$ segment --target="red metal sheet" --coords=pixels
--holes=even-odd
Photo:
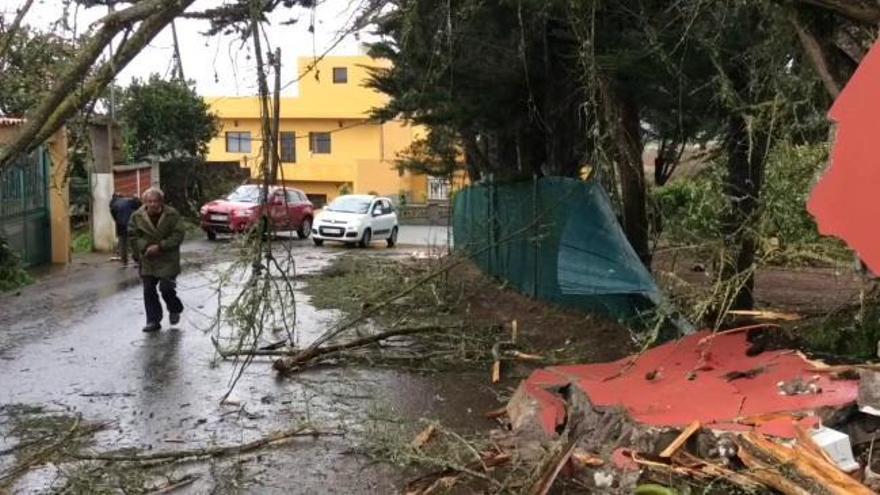
[[[526,381],[527,390],[541,389],[545,391],[570,382],[581,388],[596,406],[623,407],[635,421],[652,426],[683,427],[696,420],[720,430],[739,430],[754,428],[775,436],[792,437],[796,421],[807,426],[816,420],[802,417],[822,407],[842,407],[855,403],[859,382],[850,380],[833,381],[826,375],[816,375],[810,371],[810,363],[793,351],[768,351],[755,356],[746,356],[748,345],[746,332],[719,334],[704,331],[647,351],[636,359],[628,358],[612,363],[554,367],[537,371]],[[789,396],[781,394],[777,383],[799,379],[806,382],[813,381],[821,388],[821,393]],[[560,416],[558,402],[548,400],[546,392],[534,397],[546,410],[545,428],[555,424]],[[731,372],[759,369],[764,370],[753,378],[729,381],[724,376]]]
[[[845,241],[875,274],[880,274],[880,229],[876,228],[877,215],[880,211],[880,166],[877,156],[877,117],[880,106],[880,42],[872,48],[832,107],[830,118],[838,125],[829,167],[814,189],[808,202],[807,209],[816,219],[821,234],[837,237]]]

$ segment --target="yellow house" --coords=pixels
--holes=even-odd
[[[368,67],[387,66],[388,62],[364,56],[326,57],[318,62],[315,68],[299,81],[298,97],[282,98],[280,104],[280,152],[282,164],[278,180],[303,190],[318,207],[344,193],[376,193],[397,199],[402,192],[410,203],[423,203],[429,199],[445,199],[446,190],[432,178],[429,192],[429,177],[398,172],[394,163],[397,154],[409,146],[423,131],[399,121],[380,123],[369,119],[371,109],[382,106],[387,100],[385,95],[364,86],[368,76]],[[208,162],[235,162],[250,169],[252,178],[259,178],[262,148],[261,107],[258,97],[219,97],[206,99],[212,110],[220,119],[222,127],[220,134],[210,143]],[[310,58],[300,58],[298,73],[303,74],[314,61]]]

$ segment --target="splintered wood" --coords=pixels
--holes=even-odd
[[[752,432],[738,437],[739,457],[750,470],[750,474],[768,486],[788,495],[795,495],[818,493],[828,493],[836,495],[868,495],[876,493],[864,485],[853,479],[824,457],[815,452],[813,447],[802,445],[797,448],[791,448],[777,443],[758,433]],[[784,470],[779,466],[786,466]]]
[[[694,421],[686,428],[682,432],[674,441],[661,452],[660,457],[665,458],[671,457],[696,431],[700,429],[701,425],[700,421]]]
[[[757,432],[750,432],[734,437],[737,448],[736,454],[747,469],[739,471],[699,458],[681,447],[700,427],[698,422],[694,422],[684,430],[659,456],[634,452],[630,453],[632,460],[642,468],[670,475],[689,478],[705,483],[721,479],[739,486],[745,490],[772,489],[786,495],[812,495],[818,493],[837,495],[867,495],[876,493],[842,471],[822,448],[816,444],[807,432],[801,429],[797,430],[797,445],[790,447],[777,442]]]
[[[411,444],[412,447],[416,449],[420,449],[430,441],[434,435],[436,431],[435,425],[429,425],[415,437]]]

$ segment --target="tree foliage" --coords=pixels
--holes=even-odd
[[[25,26],[13,32],[4,32],[0,29],[0,36],[6,40],[7,45],[0,66],[0,114],[8,116],[21,117],[38,103],[62,72],[70,63],[77,51],[76,45],[53,33],[41,32]]]
[[[119,117],[122,122],[126,149],[131,159],[138,160],[148,157],[165,160],[175,158],[203,158],[207,152],[209,142],[219,131],[219,122],[205,101],[197,95],[193,87],[178,81],[167,81],[154,74],[147,81],[135,80],[121,93]]]

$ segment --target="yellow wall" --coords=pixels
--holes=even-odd
[[[317,64],[318,79],[309,74],[299,82],[299,97],[281,99],[280,132],[296,132],[296,163],[282,163],[279,179],[303,189],[307,194],[326,194],[329,201],[337,196],[342,185],[348,183],[353,193],[377,192],[381,194],[396,197],[400,191],[408,192],[411,201],[421,201],[426,197],[427,177],[398,172],[394,164],[397,154],[407,148],[423,131],[397,120],[380,124],[368,118],[372,108],[381,106],[387,101],[385,96],[362,86],[368,76],[367,67],[388,67],[388,62],[360,57],[327,57]],[[222,127],[220,134],[210,142],[208,161],[237,162],[250,168],[252,177],[258,178],[260,174],[262,136],[259,99],[255,97],[228,98],[223,97],[205,99],[220,119]],[[250,132],[252,142],[250,154],[226,152],[226,132]],[[331,154],[312,154],[309,150],[309,132],[331,132]],[[348,67],[348,84],[334,84],[331,74],[334,67]],[[304,72],[312,60],[306,57],[299,61],[300,73]]]

